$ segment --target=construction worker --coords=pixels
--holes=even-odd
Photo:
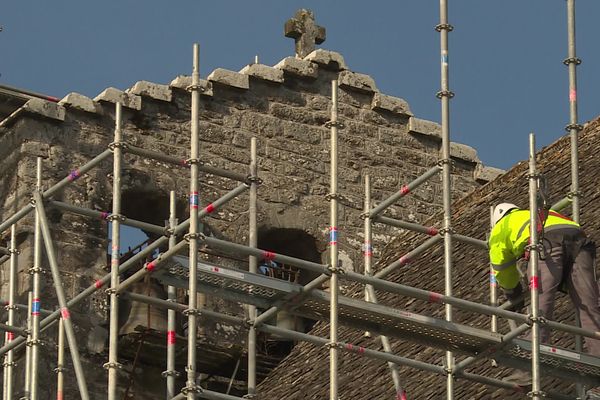
[[[538,230],[541,240],[539,267],[539,305],[540,315],[547,319],[552,319],[556,292],[560,290],[568,292],[580,317],[583,329],[600,332],[600,323],[599,290],[595,275],[595,244],[587,238],[580,225],[555,211],[538,211]],[[492,219],[493,226],[489,240],[489,255],[497,282],[508,299],[515,304],[514,311],[521,311],[524,303],[523,297],[525,286],[522,281],[527,275],[526,269],[528,256],[526,248],[530,241],[530,212],[510,203],[501,203],[494,208]],[[600,340],[585,338],[588,353],[600,358]],[[549,330],[542,325],[540,331],[542,342],[548,342],[550,338]]]

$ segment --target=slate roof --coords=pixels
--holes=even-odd
[[[293,400],[329,398],[329,350],[301,342],[258,388],[261,400],[282,399]],[[489,225],[489,207],[501,201],[510,201],[527,208],[528,200],[527,162],[520,162],[505,174],[453,204],[453,226],[457,233],[485,240]],[[391,375],[385,362],[342,352],[339,372],[340,380],[339,398],[344,400],[365,399],[394,399],[395,395]],[[580,136],[580,185],[584,194],[581,203],[583,227],[594,240],[600,242],[600,196],[598,171],[600,171],[600,118],[587,124]],[[486,251],[455,242],[453,279],[455,296],[487,304],[489,298],[488,279],[488,260]],[[570,189],[570,137],[565,136],[538,153],[539,170],[547,177],[551,203],[561,199]],[[443,293],[443,248],[439,247],[389,276],[389,280]],[[410,399],[445,399],[445,377],[401,366],[400,372],[403,385]],[[472,399],[516,399],[524,396],[499,389],[491,388],[464,380],[457,380],[455,398],[463,400]],[[440,365],[444,355],[442,351],[391,338],[394,354]],[[378,292],[380,303],[422,314],[443,317],[443,306],[435,306],[397,295]],[[424,240],[423,235],[406,231],[384,249],[378,267],[388,265]],[[340,340],[378,350],[382,348],[377,338],[365,338],[363,333],[344,327],[340,332]],[[485,329],[489,328],[489,318],[455,310],[454,321]],[[573,323],[572,305],[566,296],[559,294],[555,318],[562,322]],[[483,361],[468,371],[500,378],[509,374],[510,370],[491,367],[489,361]],[[567,383],[561,383],[549,378],[543,378],[543,390],[559,390],[564,394],[573,393],[573,388]],[[328,338],[329,330],[328,324],[318,323],[310,333]],[[573,340],[566,335],[554,333],[555,344],[570,347]],[[515,148],[526,160],[528,152],[528,139],[524,133],[521,145]],[[424,224],[441,226],[441,215],[437,215]],[[503,321],[500,329],[506,333],[509,327]],[[354,290],[354,296],[362,296],[361,290]]]

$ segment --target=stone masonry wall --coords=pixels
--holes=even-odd
[[[303,59],[288,57],[273,67],[254,63],[237,72],[216,69],[204,81],[200,109],[201,161],[206,164],[248,175],[250,137],[258,137],[259,175],[265,181],[259,189],[259,226],[266,228],[300,228],[314,237],[320,249],[325,251],[329,207],[325,197],[329,192],[329,129],[323,125],[330,119],[332,79],[339,81],[339,118],[346,127],[339,132],[339,191],[342,196],[339,219],[341,259],[345,268],[361,271],[363,181],[366,174],[371,176],[373,202],[380,202],[436,164],[440,156],[441,130],[438,124],[414,117],[406,101],[380,93],[371,77],[350,71],[340,54],[318,49]],[[93,99],[72,92],[58,104],[32,99],[15,115],[0,123],[0,216],[2,220],[27,203],[35,183],[35,157],[44,156],[44,187],[48,187],[108,147],[114,130],[114,105],[118,100],[124,104],[123,139],[130,144],[186,159],[189,155],[190,109],[189,76],[179,76],[168,85],[140,82],[124,92],[110,87]],[[70,298],[106,273],[107,223],[49,209],[66,295]],[[127,216],[163,226],[168,210],[168,192],[176,189],[181,221],[187,216],[188,169],[126,155],[123,174],[124,212]],[[106,296],[102,291],[73,309],[81,349],[90,374],[92,398],[104,398],[105,374],[101,367],[106,360]],[[111,211],[112,163],[111,158],[76,181],[53,199],[98,210]],[[451,149],[454,165],[452,178],[454,198],[460,198],[502,172],[483,165],[471,147],[453,143]],[[436,176],[388,211],[386,215],[420,223],[441,209],[441,181]],[[247,197],[246,193],[206,220],[214,233],[237,243],[248,243]],[[31,267],[33,216],[19,222],[19,302],[25,302],[30,280],[27,270]],[[201,205],[206,205],[238,184],[222,178],[201,174]],[[153,385],[135,385],[136,398],[163,398],[162,381]],[[44,275],[43,308],[54,309],[56,302],[50,275]],[[396,229],[379,226],[375,227],[375,251],[398,233]],[[242,332],[228,330],[206,333],[215,340],[244,341]],[[50,367],[56,363],[52,335],[43,351],[43,362]],[[8,262],[2,266],[2,298],[7,298]],[[50,398],[52,385],[47,384],[44,393]],[[212,307],[231,307],[213,300]],[[77,398],[74,385],[70,393]]]

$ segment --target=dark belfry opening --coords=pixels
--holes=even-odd
[[[317,263],[321,263],[321,253],[318,248],[316,239],[304,230],[296,228],[270,228],[264,227],[259,229],[257,237],[257,245],[260,249]],[[320,274],[281,263],[277,263],[266,260],[258,260],[258,272],[271,277],[305,285],[317,278]],[[276,321],[271,321],[279,327],[308,333],[316,321],[291,315],[285,311],[278,312]],[[287,355],[291,350],[295,342],[272,335],[270,336],[262,336],[265,354]]]

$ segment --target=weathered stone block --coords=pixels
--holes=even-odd
[[[90,98],[81,94],[75,92],[71,92],[64,97],[58,104],[64,106],[68,108],[72,108],[91,113],[101,113],[102,110],[99,104],[95,102]]]
[[[379,91],[376,86],[375,81],[369,75],[348,71],[347,70],[341,72],[338,77],[339,85],[342,89],[353,90],[370,93],[374,93]]]
[[[25,103],[22,108],[24,111],[44,117],[61,121],[64,121],[65,117],[65,109],[63,106],[56,103],[37,98],[32,98]]]
[[[305,57],[304,60],[311,61],[320,65],[327,69],[337,71],[346,70],[347,68],[343,56],[339,53],[322,49],[317,49]]]
[[[249,79],[248,75],[243,74],[236,72],[220,68],[216,68],[207,78],[208,81],[216,82],[220,84],[246,90],[249,89]]]
[[[141,97],[133,94],[130,94],[115,88],[109,87],[93,99],[96,101],[101,101],[113,103],[121,102],[124,107],[130,108],[136,110],[141,110]]]
[[[168,85],[164,85],[146,81],[139,81],[134,84],[134,86],[125,92],[141,96],[149,97],[158,100],[169,102],[172,100],[172,92]]]
[[[375,110],[379,110],[388,111],[393,113],[398,114],[409,116],[413,116],[408,103],[403,99],[379,93],[375,93],[372,101],[371,108]]]
[[[273,67],[279,69],[280,69],[288,73],[299,76],[303,77],[316,78],[318,74],[318,65],[312,62],[305,60],[300,59],[293,57],[286,57]]]
[[[506,172],[506,171],[498,168],[485,166],[481,163],[479,163],[476,168],[474,172],[474,178],[478,181],[490,182]]]
[[[191,86],[192,82],[192,77],[184,75],[179,75],[174,79],[173,79],[169,85],[171,88],[175,88],[179,89],[186,90]],[[212,82],[207,81],[202,79],[199,80],[199,85],[201,89],[201,93],[206,96],[212,96],[213,94]]]
[[[241,74],[245,74],[253,77],[277,83],[282,83],[284,80],[283,71],[266,65],[260,64],[249,64],[240,71]]]
[[[431,136],[441,138],[442,134],[441,126],[437,123],[430,121],[419,119],[420,118],[411,117],[409,120],[409,133],[413,133]]]
[[[473,147],[455,142],[450,142],[450,156],[470,162],[478,163],[479,159],[477,155],[477,151]]]

